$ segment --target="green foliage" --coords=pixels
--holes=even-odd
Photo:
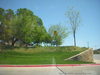
[[[1,24],[0,26],[1,34],[0,32],[1,36],[0,40],[2,40],[6,42],[7,43],[9,43],[9,41],[12,36],[12,30],[11,29],[12,25],[10,24],[10,20],[14,17],[14,13],[13,10],[9,9],[7,10],[5,10],[1,8],[0,9],[1,14],[0,15],[2,16],[0,20]]]
[[[54,43],[52,44],[55,45],[61,45],[64,38],[66,38],[68,35],[68,31],[67,27],[65,27],[61,25],[57,24],[59,25],[52,25],[49,29],[49,31],[48,31],[51,36]]]
[[[33,16],[33,12],[31,10],[24,8],[19,8],[21,9],[17,9],[16,14],[17,15],[28,16],[30,16],[28,15]]]
[[[16,42],[20,44],[17,44],[17,45],[22,46],[27,46],[32,43],[35,45],[40,46],[38,45],[44,44],[42,43],[49,45],[47,44],[51,45],[50,44],[54,45],[58,46],[56,45],[61,45],[64,38],[68,36],[66,35],[68,35],[67,28],[60,25],[55,25],[50,27],[48,33],[46,30],[43,24],[42,19],[35,15],[31,10],[24,8],[16,9],[18,10],[14,12],[12,9],[3,10],[5,9],[0,8],[0,36],[1,34],[0,39],[1,40],[3,41],[5,45],[12,45],[13,47],[15,44],[16,46]],[[54,35],[54,31],[58,32],[56,33],[58,34]]]
[[[45,34],[49,34],[45,31],[47,30],[44,28],[42,20],[38,16],[34,15],[32,11],[28,9],[24,8],[17,9],[16,13],[14,13],[14,11],[10,9],[6,10],[5,10],[1,8],[0,9],[0,24],[3,24],[1,25],[0,26],[0,31],[1,29],[2,33],[0,33],[1,34],[0,39],[1,40],[5,41],[6,44],[6,41],[9,45],[13,45],[14,47],[14,44],[18,41],[20,41],[21,45],[22,43],[27,45],[33,42],[36,44],[38,44],[44,42],[45,42],[46,38],[46,37],[50,36]]]

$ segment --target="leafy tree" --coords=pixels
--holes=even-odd
[[[34,14],[31,10],[24,8],[17,9],[16,13],[14,13],[14,11],[10,9],[5,10],[1,8],[0,9],[0,36],[1,34],[0,39],[1,40],[5,41],[5,43],[7,42],[8,44],[14,46],[17,41],[20,41],[20,44],[22,41],[22,43],[27,45],[33,42],[38,45],[43,42],[47,42],[46,43],[50,42],[50,38],[51,39],[49,34],[47,32],[44,26],[43,25],[42,19],[35,15]]]
[[[12,18],[10,22],[10,23],[12,26],[12,32],[11,45],[14,46],[14,45],[17,41],[21,39],[23,34],[22,33],[23,26],[22,21],[22,16],[16,16]]]
[[[1,13],[3,14],[0,14],[2,16],[1,19],[1,28],[0,26],[2,33],[1,34],[2,38],[1,41],[2,39],[5,43],[9,43],[9,41],[12,36],[12,34],[10,22],[11,18],[13,18],[14,14],[13,10],[10,9],[6,10],[5,10],[1,8]]]
[[[46,34],[45,29],[46,28],[44,28],[42,20],[37,16],[36,16],[32,13],[33,12],[27,9],[18,9],[16,14],[17,16],[15,20],[17,22],[12,21],[15,23],[15,28],[19,29],[18,30],[18,32],[16,29],[14,33],[17,34],[14,36],[18,39],[19,39],[25,43],[28,44],[32,42],[36,43],[37,44],[42,43],[40,42],[44,42],[43,41],[42,37],[45,32]]]
[[[2,8],[0,8],[0,40],[4,39],[3,38],[3,27],[4,15],[5,10]]]
[[[66,14],[67,18],[68,17],[71,27],[73,34],[74,42],[74,46],[76,46],[76,33],[78,26],[79,28],[80,20],[80,16],[79,12],[73,9],[73,8],[69,10],[68,10]]]
[[[5,11],[5,19],[9,20],[13,18],[14,16],[15,15],[13,10],[12,9],[8,9],[6,10]]]
[[[22,42],[27,44],[32,42],[33,40],[33,34],[34,36],[33,31],[34,26],[31,19],[31,16],[16,16],[13,20],[12,18],[12,22],[11,22],[13,26],[13,33],[12,44],[13,46],[16,42],[17,41],[19,40],[22,41]]]
[[[59,25],[52,25],[49,29],[48,33],[51,35],[52,39],[53,45],[61,45],[64,38],[66,38],[68,35],[67,27],[65,27],[61,25],[57,24]]]
[[[42,26],[35,26],[34,29],[34,33],[33,31],[34,35],[34,43],[38,45],[43,42],[44,42],[45,34],[46,33],[44,27]]]
[[[16,14],[18,17],[19,15],[26,16],[30,16],[28,15],[33,16],[34,15],[32,11],[26,8],[19,8],[21,9],[17,9]]]
[[[44,43],[47,44],[51,44],[52,40],[52,37],[47,33],[46,32],[43,36],[43,38],[42,38]]]
[[[4,40],[9,43],[10,42],[13,35],[12,34],[13,30],[12,32],[12,26],[10,22],[11,20],[14,16],[15,15],[13,10],[12,9],[9,9],[5,10],[5,14],[4,27],[5,30],[4,31],[5,38],[4,36],[5,39]]]

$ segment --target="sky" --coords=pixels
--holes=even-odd
[[[51,25],[60,24],[67,26],[69,29],[70,31],[70,25],[68,21],[68,19],[65,15],[65,14],[70,8],[74,7],[74,9],[80,12],[81,22],[78,29],[76,34],[77,46],[86,47],[94,48],[95,49],[100,48],[100,30],[99,32],[100,26],[100,0],[0,0],[0,8],[9,9],[13,9],[15,11],[20,8],[25,8],[29,9],[33,11],[35,15],[39,16],[43,21],[44,25],[46,28],[47,30]],[[63,40],[63,44],[61,45],[66,46],[73,45],[73,36],[71,32],[68,37],[67,37]]]

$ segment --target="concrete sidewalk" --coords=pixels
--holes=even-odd
[[[94,59],[94,61],[96,64],[100,64],[100,60]]]
[[[58,68],[55,66],[56,67],[52,66],[54,67],[0,67],[0,75],[100,75],[100,66],[61,66],[63,67],[59,66]]]
[[[100,54],[94,54],[93,59],[94,57],[94,61],[96,64],[100,64]]]
[[[0,75],[59,75],[60,71],[55,67],[0,67]]]

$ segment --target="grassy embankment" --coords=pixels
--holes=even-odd
[[[64,59],[65,59],[81,52],[85,50],[86,50],[86,48],[82,48],[76,47],[77,48],[73,47],[38,47],[36,48],[10,48],[10,49],[8,48],[0,51],[0,63],[1,65],[4,64],[20,65],[28,65],[43,64],[55,64],[52,62],[53,58],[54,58],[56,62],[56,64],[84,64],[88,62],[74,61],[64,61]]]

